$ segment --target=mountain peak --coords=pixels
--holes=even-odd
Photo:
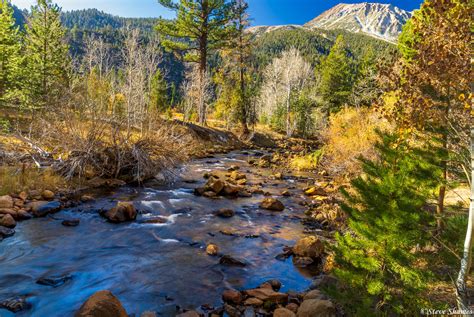
[[[361,32],[390,41],[395,41],[400,33],[404,24],[411,16],[411,12],[406,11],[390,4],[364,2],[353,4],[341,3],[328,10],[304,25],[309,28],[336,29],[344,29],[353,32]]]

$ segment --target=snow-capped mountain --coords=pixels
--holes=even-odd
[[[361,32],[391,41],[395,41],[400,33],[404,24],[411,17],[412,13],[401,9],[390,4],[372,3],[365,2],[356,4],[347,4],[341,3],[323,13],[303,26],[308,28],[337,29],[342,29],[353,32]]]

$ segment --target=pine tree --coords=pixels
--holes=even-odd
[[[65,28],[61,25],[60,16],[60,8],[49,0],[38,0],[37,5],[32,7],[32,11],[26,29],[27,34],[26,41],[26,50],[28,58],[28,71],[29,73],[28,92],[33,109],[57,105],[59,99],[68,83],[68,65],[69,59],[68,50],[68,46],[65,41]]]
[[[349,100],[351,105],[358,106],[371,106],[374,101],[381,95],[382,91],[378,82],[378,72],[375,57],[375,53],[371,47],[369,47],[360,60],[357,66],[357,71]]]
[[[157,26],[157,31],[166,37],[162,40],[163,46],[169,50],[177,52],[183,53],[186,61],[190,62],[197,63],[199,67],[199,85],[203,91],[208,62],[208,57],[211,52],[228,44],[229,39],[233,29],[229,23],[232,19],[233,7],[233,3],[226,0],[180,0],[178,4],[171,0],[158,0],[162,5],[177,12],[177,18],[174,20],[160,20]],[[198,105],[199,123],[206,124],[207,106],[202,92],[198,97]]]
[[[426,284],[427,270],[415,264],[422,258],[421,253],[412,251],[426,244],[429,235],[427,230],[434,227],[434,222],[430,213],[423,208],[429,195],[434,192],[440,172],[431,148],[414,148],[397,135],[384,135],[381,142],[377,147],[380,158],[376,161],[362,160],[364,175],[351,182],[354,191],[350,194],[345,190],[346,203],[341,206],[347,214],[349,231],[343,235],[337,234],[334,249],[337,266],[334,272],[344,286],[333,294],[345,307],[347,313],[359,316],[394,314],[408,315],[418,312],[422,299],[419,293]]]
[[[168,96],[167,92],[168,86],[166,81],[160,70],[158,69],[153,76],[151,80],[150,95],[150,110],[154,110],[163,113],[168,107]]]
[[[15,20],[13,16],[13,8],[8,0],[0,0],[0,104],[7,103],[14,101],[18,101],[22,87],[21,75],[23,58],[22,53],[21,35],[18,26],[15,25]]]
[[[346,103],[351,92],[353,77],[352,63],[348,55],[342,35],[339,35],[336,39],[335,43],[331,49],[329,54],[323,61],[321,67],[321,80],[319,89],[322,96],[327,105],[326,105],[328,112],[337,111],[345,103]]]

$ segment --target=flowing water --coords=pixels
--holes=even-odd
[[[253,167],[247,163],[254,153],[234,152],[213,158],[192,161],[180,170],[181,177],[172,185],[162,186],[150,183],[142,187],[124,187],[102,196],[93,202],[59,212],[52,217],[39,218],[21,222],[16,226],[16,234],[0,243],[0,300],[16,295],[27,295],[32,308],[15,314],[0,308],[0,316],[36,316],[40,317],[71,316],[92,293],[108,288],[121,300],[128,313],[138,316],[145,311],[156,311],[161,316],[175,316],[177,305],[183,308],[196,308],[202,304],[221,305],[221,292],[228,287],[239,289],[254,287],[269,279],[279,279],[283,285],[282,290],[303,291],[311,283],[311,274],[295,267],[289,259],[283,261],[275,259],[285,245],[291,245],[304,234],[300,220],[305,209],[297,203],[306,181],[304,177],[290,176],[281,181],[268,179],[271,171]],[[233,199],[210,199],[193,195],[193,188],[204,185],[203,172],[226,168],[232,165],[240,165],[240,171],[246,174],[250,183],[264,182],[264,189],[277,197],[287,206],[284,212],[278,213],[259,209],[258,205],[264,195]],[[111,208],[119,200],[133,200],[140,213],[136,222],[120,224],[107,223],[98,213],[99,208]],[[207,243],[218,244],[220,252],[248,262],[245,267],[219,265],[219,257],[208,256],[204,251]],[[71,276],[70,280],[57,287],[36,284],[39,278],[50,276]],[[215,217],[212,212],[223,207],[237,211],[234,217],[226,219]],[[80,225],[76,227],[61,226],[61,219],[80,218]],[[165,223],[147,224],[145,219],[161,217]],[[278,194],[287,187],[294,194],[290,197],[282,197]],[[220,233],[227,230],[238,234],[232,236]]]

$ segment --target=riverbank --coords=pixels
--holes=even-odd
[[[143,187],[125,186],[103,192],[77,206],[64,209],[57,213],[18,224],[17,235],[3,241],[2,285],[9,285],[0,292],[3,300],[21,297],[28,303],[17,315],[36,313],[51,316],[60,311],[62,316],[73,314],[93,292],[108,289],[116,295],[130,314],[152,310],[170,317],[186,310],[196,310],[206,303],[215,309],[219,309],[223,292],[228,289],[241,290],[254,288],[269,279],[278,279],[282,284],[282,292],[295,291],[300,294],[310,287],[314,276],[322,271],[323,256],[316,258],[313,266],[307,258],[296,262],[289,249],[309,233],[328,232],[305,220],[306,205],[312,198],[303,192],[314,180],[309,173],[291,173],[257,165],[276,155],[253,150],[193,160],[181,170],[174,184],[162,185],[155,181],[145,183]],[[225,182],[246,179],[246,184],[241,185],[248,193],[254,188],[253,193],[234,197],[218,195],[213,197],[197,196],[193,192],[209,183],[209,174],[217,175]],[[108,221],[100,211],[112,210],[119,200],[130,202],[137,211],[135,220],[119,224]],[[280,201],[284,207],[284,211],[274,211],[261,208],[263,201],[270,198]],[[216,245],[219,251],[214,257],[205,251],[210,244]],[[46,286],[36,282],[46,278],[60,283]],[[230,215],[218,214],[224,209],[231,210]],[[54,302],[53,297],[62,298],[61,303]],[[64,227],[64,221],[77,225]],[[270,312],[277,308],[271,305]]]

